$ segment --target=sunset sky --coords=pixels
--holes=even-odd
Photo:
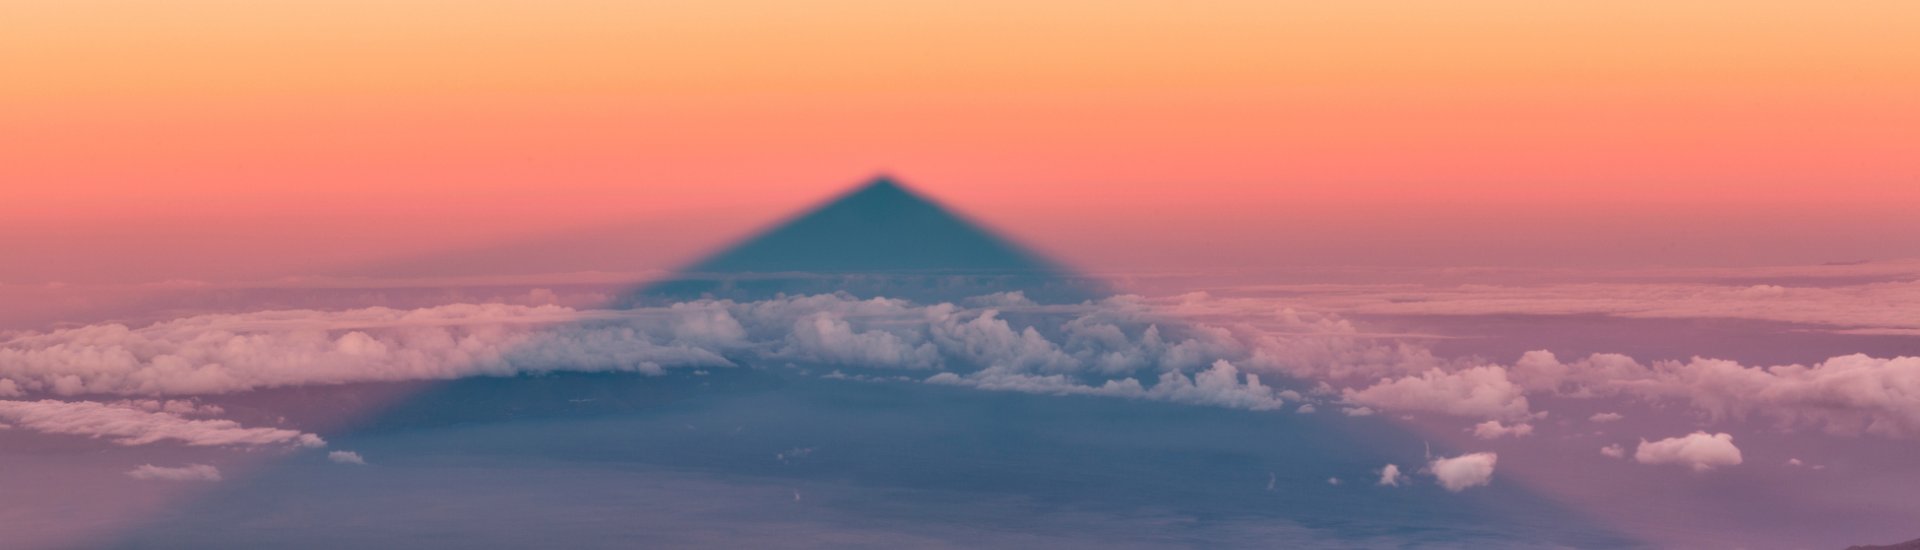
[[[883,170],[1071,262],[1094,269],[1352,264],[1609,266],[1815,263],[1920,256],[1920,43],[1920,6],[1895,0],[1827,4],[1769,1],[1595,2],[1013,2],[507,1],[171,2],[20,0],[0,7],[0,236],[0,282],[269,278],[587,231],[674,237],[620,261],[665,269]]]
[[[1836,548],[1917,537],[1920,436],[1920,2],[1727,0],[975,1],[826,0],[0,0],[0,546],[37,548],[958,547]]]

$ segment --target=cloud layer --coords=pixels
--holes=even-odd
[[[99,395],[139,397],[142,411],[212,416],[173,396],[209,395],[290,386],[590,371],[660,374],[669,369],[806,364],[846,370],[840,377],[871,380],[874,369],[935,383],[991,390],[1118,397],[1256,410],[1334,405],[1349,413],[1432,414],[1480,422],[1472,431],[1485,438],[1531,434],[1537,395],[1568,399],[1616,398],[1681,405],[1716,423],[1761,418],[1785,426],[1809,426],[1835,433],[1904,437],[1920,436],[1920,357],[1839,356],[1816,364],[1757,367],[1708,358],[1646,363],[1615,353],[1565,360],[1545,350],[1526,353],[1511,364],[1441,359],[1422,346],[1369,333],[1347,319],[1283,307],[1249,314],[1246,301],[1196,293],[1155,300],[1128,295],[1074,306],[1041,306],[1011,292],[949,305],[819,294],[752,302],[705,300],[630,310],[579,310],[549,305],[457,304],[415,309],[296,310],[195,316],[140,327],[106,324],[18,335],[0,344],[0,396],[87,398]]]
[[[1400,315],[1566,315],[1595,314],[1636,318],[1704,318],[1761,320],[1822,326],[1835,331],[1876,334],[1920,334],[1920,317],[1910,312],[1920,311],[1920,280],[1911,271],[1895,274],[1904,280],[1839,285],[1797,286],[1778,284],[1716,284],[1701,282],[1581,282],[1577,283],[1421,285],[1406,284],[1262,286],[1251,291],[1309,291],[1292,297],[1292,304],[1351,314]],[[1721,273],[1726,277],[1756,277],[1769,275],[1763,271]],[[1785,279],[1810,275],[1805,273],[1781,272],[1770,276]],[[1649,275],[1656,280],[1675,276]]]

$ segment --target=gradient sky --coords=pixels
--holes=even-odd
[[[19,0],[0,7],[0,214],[0,282],[279,276],[615,226],[665,243],[633,252],[642,264],[665,268],[882,170],[1075,263],[1095,269],[1324,264],[1518,265],[1775,264],[1920,256],[1920,161],[1920,7],[1910,2],[1683,1],[1679,2],[1051,2],[477,1],[169,2]]]
[[[631,545],[1036,546],[1037,535],[1110,548],[1129,542],[1221,546],[1606,545],[1824,547],[1912,538],[1920,404],[1920,2],[1414,0],[1226,1],[0,0],[0,532],[26,532],[26,546],[122,540],[128,545],[361,547],[412,539],[469,547],[574,540]],[[670,273],[883,172],[1068,269],[1031,276],[993,272],[1027,257],[888,186],[704,265],[719,280]],[[789,280],[746,271],[822,270]],[[1080,301],[1110,284],[1127,295]]]

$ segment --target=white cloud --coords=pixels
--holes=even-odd
[[[1471,431],[1477,439],[1495,439],[1506,436],[1523,437],[1531,435],[1534,429],[1532,425],[1524,422],[1508,426],[1496,420],[1491,420],[1474,425]]]
[[[1814,470],[1824,470],[1826,465],[1810,464],[1805,462],[1797,458],[1790,458],[1786,463],[1787,466],[1794,467],[1805,467]]]
[[[1645,464],[1672,464],[1685,466],[1695,471],[1707,471],[1718,467],[1738,465],[1743,461],[1741,451],[1734,445],[1732,435],[1724,433],[1710,434],[1703,432],[1695,432],[1688,435],[1649,442],[1643,439],[1634,453],[1635,461]]]
[[[901,300],[814,294],[753,302],[701,300],[661,307],[624,310],[576,310],[564,307],[493,304],[456,304],[408,310],[373,308],[339,311],[294,310],[193,316],[141,327],[105,324],[13,336],[0,345],[0,390],[26,394],[167,396],[216,394],[286,386],[496,376],[563,371],[618,371],[657,374],[668,368],[733,366],[735,360],[825,363],[844,367],[975,370],[999,369],[1026,374],[1121,374],[1139,371],[1218,373],[1208,365],[1247,353],[1230,331],[1196,325],[1169,333],[1152,324],[1153,313],[1128,298],[1049,311],[1051,315],[1068,317],[1056,342],[1034,328],[1002,320],[997,309],[970,309],[948,304],[917,305]],[[1247,399],[1212,394],[1210,385],[1197,398]],[[1015,304],[1008,295],[995,303]]]
[[[335,463],[357,465],[366,465],[364,458],[356,452],[352,451],[333,451],[328,453],[327,459]]]
[[[1257,375],[1246,374],[1244,384],[1238,369],[1223,359],[1190,377],[1177,372],[1162,373],[1151,388],[1132,378],[1103,381],[1098,385],[1084,384],[1066,375],[1037,375],[1018,372],[1011,368],[995,367],[964,375],[949,372],[937,374],[926,379],[926,383],[964,386],[989,390],[1061,395],[1092,395],[1141,399],[1254,410],[1271,410],[1283,407],[1285,402],[1278,391],[1261,383]]]
[[[326,443],[317,435],[279,428],[248,428],[230,420],[188,419],[170,412],[151,412],[135,408],[88,401],[65,402],[53,400],[23,401],[0,400],[0,418],[21,428],[45,433],[83,436],[104,439],[120,445],[143,445],[170,441],[193,446],[264,446],[321,447]]]
[[[1398,486],[1406,479],[1396,464],[1387,464],[1382,468],[1380,478],[1377,484],[1387,486]]]
[[[1624,415],[1612,412],[1604,412],[1600,413],[1597,413],[1589,417],[1590,422],[1601,423],[1612,422],[1620,420],[1624,418]]]
[[[1812,366],[1792,365],[1753,367],[1726,360],[1695,358],[1688,361],[1660,361],[1646,366],[1629,357],[1615,354],[1598,354],[1568,364],[1568,394],[1575,397],[1626,395],[1655,400],[1676,400],[1707,414],[1710,420],[1739,420],[1754,416],[1769,417],[1787,426],[1812,426],[1843,436],[1862,433],[1891,437],[1912,437],[1920,434],[1920,357],[1875,358],[1859,354],[1834,357]]]
[[[220,472],[216,467],[204,464],[191,464],[180,467],[162,467],[146,464],[125,473],[134,479],[147,480],[201,482],[216,482],[222,479]]]
[[[1837,434],[1866,434],[1890,437],[1920,437],[1920,357],[1875,358],[1863,355],[1836,356],[1813,365],[1754,366],[1707,358],[1643,363],[1625,355],[1601,353],[1566,362],[1543,350],[1530,351],[1504,370],[1504,376],[1517,390],[1494,384],[1482,386],[1487,402],[1467,400],[1462,381],[1476,367],[1487,380],[1500,365],[1452,365],[1411,344],[1371,345],[1356,337],[1365,333],[1332,315],[1309,316],[1292,309],[1302,303],[1318,303],[1341,310],[1381,313],[1592,313],[1588,307],[1572,307],[1550,295],[1516,294],[1486,302],[1487,311],[1429,304],[1457,292],[1469,301],[1489,290],[1476,285],[1427,294],[1404,286],[1382,287],[1380,294],[1356,298],[1340,285],[1319,285],[1296,289],[1282,301],[1268,298],[1183,299],[1174,309],[1196,312],[1209,320],[1254,316],[1283,307],[1280,321],[1265,321],[1257,334],[1241,337],[1251,342],[1250,366],[1278,370],[1311,380],[1338,382],[1356,376],[1371,376],[1381,381],[1371,387],[1349,385],[1341,391],[1386,410],[1441,412],[1485,419],[1519,420],[1518,396],[1539,392],[1578,398],[1625,396],[1684,403],[1717,422],[1763,416],[1788,426],[1809,426]],[[1920,304],[1920,280],[1839,290],[1794,287],[1782,289],[1699,285],[1650,290],[1637,285],[1568,287],[1557,290],[1571,300],[1604,300],[1606,292],[1650,293],[1634,299],[1649,307],[1666,308],[1669,302],[1699,299],[1733,302],[1709,307],[1686,306],[1696,313],[1802,322],[1826,322],[1847,327],[1888,325],[1895,328],[1843,329],[1920,332],[1920,323],[1901,304]],[[1828,309],[1815,298],[1798,311],[1783,313],[1778,303],[1754,303],[1755,293],[1805,297],[1848,295],[1848,302]],[[1603,423],[1619,413],[1601,413],[1590,420]],[[1691,316],[1676,309],[1652,316]]]
[[[1605,456],[1617,459],[1624,458],[1626,453],[1624,448],[1620,445],[1616,444],[1611,444],[1601,448],[1600,453]]]
[[[1433,412],[1459,416],[1499,419],[1523,419],[1529,416],[1528,402],[1521,387],[1509,381],[1504,368],[1497,366],[1480,366],[1452,372],[1432,369],[1418,375],[1394,379],[1382,379],[1379,383],[1359,390],[1347,389],[1342,392],[1343,400],[1353,404],[1394,411]]]
[[[1172,372],[1162,374],[1156,384],[1147,390],[1146,398],[1173,402],[1255,410],[1268,410],[1281,408],[1285,403],[1273,388],[1263,385],[1258,375],[1248,373],[1243,376],[1235,366],[1224,360],[1217,360],[1207,369],[1194,374],[1191,378]]]
[[[1307,414],[1314,413],[1316,410],[1313,404],[1304,404],[1296,409],[1296,413],[1303,414]]]
[[[217,405],[202,404],[192,399],[171,399],[167,400],[149,399],[138,399],[136,400],[121,400],[107,403],[112,406],[137,409],[150,412],[165,412],[181,416],[217,416],[225,413],[225,409]]]
[[[1023,291],[1010,291],[1008,292],[1001,292],[964,299],[961,303],[971,307],[998,308],[1002,309],[1011,308],[1025,308],[1038,306],[1039,304],[1025,296]]]
[[[1435,458],[1428,464],[1428,471],[1435,476],[1438,483],[1449,491],[1458,492],[1476,486],[1483,486],[1490,483],[1497,461],[1497,454],[1490,452],[1477,452],[1449,458]]]
[[[965,375],[948,372],[939,373],[926,379],[927,383],[970,387],[985,390],[1057,395],[1100,395],[1118,397],[1143,397],[1146,389],[1136,379],[1109,380],[1098,386],[1083,384],[1079,380],[1061,374],[1045,375],[1026,374],[1003,368],[989,368]]]
[[[623,322],[598,320],[568,308],[461,304],[411,310],[373,308],[335,312],[283,311],[195,316],[138,328],[107,324],[31,334],[0,343],[0,375],[28,392],[61,395],[109,394],[158,396],[216,394],[271,387],[377,381],[428,380],[562,370],[615,370],[657,372],[664,365],[721,366],[730,364],[718,354],[697,344],[713,347],[711,339],[690,343],[674,342],[675,321],[697,326],[706,321],[702,312],[639,312],[668,320],[628,319]]]
[[[1840,356],[1814,365],[1752,366],[1712,359],[1643,363],[1621,354],[1599,354],[1565,362],[1545,350],[1529,352],[1509,366],[1443,361],[1421,345],[1373,339],[1352,321],[1257,300],[1196,295],[1159,299],[1124,296],[1074,306],[1036,306],[1009,295],[962,302],[976,307],[830,295],[797,296],[754,302],[703,300],[632,310],[578,310],[555,306],[457,304],[416,309],[294,310],[193,316],[136,328],[111,323],[12,335],[0,343],[0,396],[127,395],[136,408],[215,417],[221,413],[178,397],[291,386],[587,371],[656,374],[675,368],[705,369],[745,363],[820,363],[843,369],[911,369],[944,371],[926,380],[999,390],[1115,396],[1263,410],[1302,399],[1267,385],[1276,373],[1319,384],[1348,415],[1434,413],[1495,421],[1510,431],[1533,417],[1528,393],[1544,393],[1573,398],[1626,397],[1685,404],[1716,422],[1762,417],[1787,426],[1813,426],[1833,433],[1920,437],[1920,357]],[[1011,322],[996,307],[1021,312]],[[1600,423],[1619,413],[1600,413],[1589,418]],[[844,378],[865,379],[858,370],[846,370]]]
[[[932,343],[912,344],[899,335],[881,330],[857,331],[843,317],[827,312],[821,312],[797,320],[788,338],[787,357],[811,362],[860,367],[898,367],[916,369],[932,369],[940,364],[939,352]]]
[[[1374,415],[1376,411],[1367,407],[1349,407],[1342,409],[1342,413],[1351,417],[1361,417]]]

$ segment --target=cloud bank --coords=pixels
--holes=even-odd
[[[1370,334],[1347,319],[1282,307],[1250,314],[1248,302],[1196,293],[1160,299],[1124,296],[1072,306],[1043,306],[1010,294],[936,305],[835,295],[792,296],[753,302],[706,300],[630,310],[579,310],[551,305],[457,304],[414,309],[293,310],[193,316],[141,327],[107,324],[20,334],[0,343],[0,395],[77,398],[124,396],[132,409],[186,416],[219,416],[182,398],[290,386],[539,374],[563,371],[662,374],[669,370],[791,365],[828,365],[849,379],[874,380],[909,374],[914,380],[999,391],[1116,397],[1256,410],[1334,406],[1350,414],[1433,414],[1474,420],[1480,437],[1522,436],[1533,431],[1535,395],[1574,399],[1617,398],[1682,405],[1713,422],[1764,419],[1786,427],[1811,426],[1833,433],[1904,437],[1920,436],[1920,357],[1839,356],[1813,365],[1752,366],[1708,358],[1646,363],[1615,353],[1565,360],[1546,350],[1529,352],[1510,364],[1439,359],[1423,346]]]
[[[1920,357],[1876,358],[1857,354],[1830,358],[1813,366],[1795,365],[1753,367],[1726,360],[1695,358],[1688,361],[1663,361],[1645,364],[1618,354],[1597,354],[1565,364],[1546,351],[1530,352],[1520,363],[1534,365],[1528,372],[1533,385],[1555,393],[1578,398],[1618,395],[1685,403],[1713,420],[1744,419],[1755,416],[1768,418],[1786,426],[1818,427],[1835,434],[1870,434],[1894,437],[1920,436]]]
[[[1920,318],[1910,313],[1920,310],[1920,281],[1909,271],[1897,274],[1904,280],[1841,285],[1797,286],[1774,284],[1716,284],[1700,282],[1603,282],[1595,283],[1416,285],[1403,284],[1361,285],[1264,286],[1252,290],[1307,290],[1302,296],[1290,296],[1294,304],[1351,314],[1398,315],[1567,315],[1596,314],[1633,318],[1687,319],[1692,318],[1746,319],[1822,326],[1834,331],[1874,334],[1920,334]],[[1801,278],[1811,274],[1787,272],[1772,274],[1733,272],[1718,276]]]

